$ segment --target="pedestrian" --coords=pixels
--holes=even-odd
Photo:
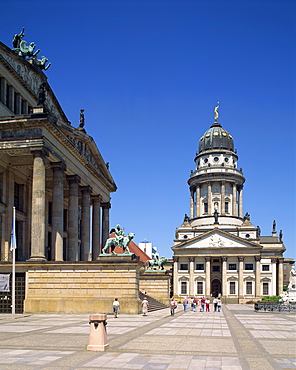
[[[148,312],[148,310],[150,307],[149,303],[146,297],[145,296],[142,302],[142,310],[143,316],[146,316]]]
[[[201,309],[203,313],[204,311],[205,303],[205,299],[206,298],[202,297],[201,302]]]
[[[213,301],[214,311],[215,313],[217,310],[218,299],[216,296]]]
[[[170,307],[171,315],[174,315],[175,311],[175,310],[177,307],[177,303],[173,297],[170,302]]]
[[[191,307],[191,311],[194,311],[194,300],[193,296],[190,300]]]
[[[198,301],[194,296],[193,302],[194,306],[194,311],[196,312]]]
[[[218,298],[217,307],[219,313],[221,310],[222,302],[220,298]]]
[[[119,317],[118,316],[118,312],[120,304],[119,303],[118,298],[115,298],[113,304],[114,319],[115,318]]]
[[[206,308],[206,312],[210,312],[210,300],[207,298],[205,301]]]
[[[187,311],[188,301],[186,297],[183,301],[183,305],[184,311],[185,313]]]
[[[197,305],[198,303],[198,306],[199,312],[203,312],[202,311],[201,299],[199,299]]]

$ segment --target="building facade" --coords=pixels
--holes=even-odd
[[[28,58],[17,48],[11,49],[0,42],[0,222],[0,261],[5,262],[11,260],[10,243],[13,206],[16,210],[16,233],[17,240],[16,261],[88,261],[90,257],[95,261],[100,251],[100,246],[109,237],[109,227],[110,194],[116,190],[116,185],[93,139],[86,133],[83,110],[77,112],[78,120],[77,128],[73,127],[67,118],[48,83],[47,78],[35,57]],[[93,249],[91,254],[90,247],[91,237]],[[28,47],[23,47],[24,54]]]
[[[283,253],[285,249],[282,239],[282,231],[277,235],[275,220],[273,224],[271,236],[261,236],[260,227],[252,225],[249,213],[243,214],[243,188],[245,180],[241,169],[238,169],[238,156],[234,148],[233,138],[229,132],[222,127],[218,121],[219,113],[216,106],[214,122],[199,140],[199,147],[195,157],[195,171],[192,171],[188,182],[190,190],[190,214],[185,216],[184,221],[180,227],[176,229],[173,251],[174,295],[182,297],[187,296],[220,296],[229,302],[243,302],[267,295],[277,295],[283,292]]]

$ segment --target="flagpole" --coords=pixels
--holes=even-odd
[[[11,304],[12,310],[12,318],[15,319],[15,251],[16,247],[15,232],[15,207],[13,207],[13,225],[12,234],[13,232],[12,240],[13,240],[11,248],[12,248],[12,290],[12,306]]]

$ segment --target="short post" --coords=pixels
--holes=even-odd
[[[90,331],[89,344],[87,347],[87,350],[92,351],[103,351],[109,348],[109,344],[107,342],[107,334],[106,330],[107,320],[107,315],[105,314],[93,314],[89,316]]]

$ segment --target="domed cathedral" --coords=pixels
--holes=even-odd
[[[176,231],[173,250],[174,254],[174,295],[182,297],[221,296],[225,302],[241,303],[267,295],[277,295],[283,292],[283,253],[285,249],[282,239],[282,230],[277,237],[275,220],[272,227],[272,236],[260,236],[260,227],[252,224],[248,213],[243,214],[243,188],[245,180],[242,169],[238,169],[238,156],[234,147],[234,141],[232,135],[219,124],[219,102],[214,111],[214,122],[208,130],[201,136],[195,158],[195,171],[191,171],[188,182],[190,190],[190,215],[185,214],[183,223]]]

